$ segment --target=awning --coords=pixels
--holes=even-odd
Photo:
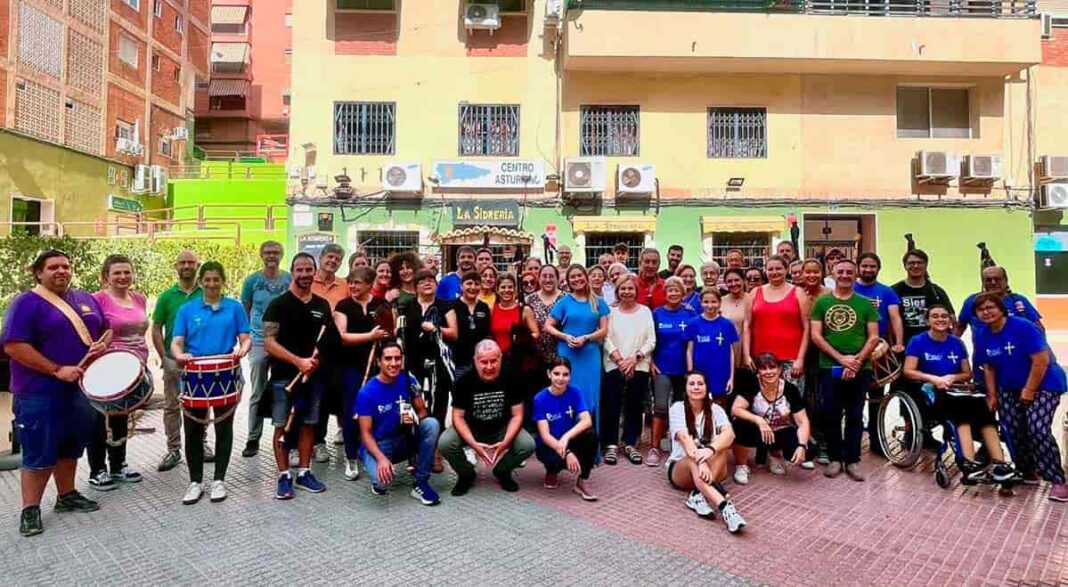
[[[249,45],[246,43],[213,43],[211,49],[211,63],[246,63]]]
[[[573,233],[594,232],[604,232],[613,233],[634,232],[653,233],[656,229],[656,217],[650,216],[612,216],[608,217],[576,217],[572,219]]]
[[[211,10],[211,24],[239,25],[245,23],[247,12],[247,6],[213,6]]]
[[[209,96],[243,96],[247,95],[248,81],[244,80],[220,79],[216,79],[211,81],[209,89]]]
[[[454,245],[465,244],[482,244],[485,235],[489,235],[491,239],[500,244],[518,244],[531,245],[534,238],[532,234],[519,230],[500,227],[481,226],[458,229],[438,235],[437,239],[440,244]]]
[[[758,233],[781,233],[786,227],[785,217],[779,216],[701,216],[702,232],[707,233],[743,233],[747,232]]]

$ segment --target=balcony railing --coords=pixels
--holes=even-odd
[[[799,14],[923,17],[1038,18],[1037,0],[791,0],[568,0],[568,8],[575,11],[584,9],[607,10],[654,11],[745,12],[757,12]]]

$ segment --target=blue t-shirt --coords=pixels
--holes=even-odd
[[[436,297],[443,300],[450,301],[458,299],[461,295],[462,291],[462,279],[457,273],[453,272],[443,276],[438,285],[436,293]]]
[[[721,396],[727,393],[726,386],[731,374],[731,349],[733,344],[739,341],[739,336],[732,322],[723,316],[710,320],[701,315],[688,322],[685,334],[686,342],[693,342],[693,362],[694,370],[702,372],[707,377],[709,393],[713,396]]]
[[[1010,316],[1001,332],[993,333],[987,326],[974,331],[973,338],[977,364],[982,365],[991,365],[995,369],[998,386],[1005,390],[1014,392],[1024,389],[1031,367],[1030,355],[1044,351],[1048,353],[1050,358],[1050,365],[1041,383],[1041,389],[1056,393],[1063,393],[1067,388],[1064,371],[1057,363],[1040,329],[1026,319]]]
[[[930,334],[925,332],[914,337],[909,341],[905,352],[906,356],[916,357],[918,361],[917,369],[923,373],[940,377],[942,376],[959,374],[962,370],[962,361],[968,359],[968,353],[962,341],[956,336],[949,334],[946,340],[940,342],[933,339]]]
[[[242,286],[241,300],[243,304],[249,304],[251,308],[250,315],[250,322],[251,338],[254,345],[263,345],[263,314],[271,300],[285,292],[291,284],[291,276],[288,272],[282,271],[273,278],[269,279],[264,275],[263,271],[257,271],[246,278]]]
[[[412,384],[416,381],[403,371],[393,383],[383,383],[377,376],[369,380],[359,391],[356,402],[354,418],[365,416],[372,417],[372,434],[376,442],[395,441],[403,436],[405,431],[401,423],[399,406],[400,402],[411,403],[416,394]],[[365,455],[365,449],[361,444],[360,453]]]
[[[250,333],[250,327],[248,317],[241,303],[231,298],[222,297],[216,310],[201,298],[195,299],[181,306],[176,315],[174,337],[184,337],[184,350],[195,357],[227,354],[231,353],[235,347],[238,335]]]
[[[610,310],[602,298],[598,298],[597,313],[591,311],[589,300],[579,301],[569,294],[562,297],[553,307],[550,314],[560,325],[560,330],[567,335],[576,336],[589,335],[599,328],[601,316],[609,316]],[[560,340],[559,345],[566,347],[566,342]]]
[[[1026,297],[1016,293],[1009,293],[1004,300],[1004,306],[1009,316],[1023,317],[1033,323],[1037,323],[1042,317]],[[983,322],[979,320],[975,312],[974,302],[979,293],[968,295],[962,306],[958,319],[962,323],[968,324],[974,331],[984,326]]]
[[[701,299],[701,291],[695,290],[683,299],[681,303],[683,307],[687,308],[695,314],[698,314],[702,312]]]
[[[892,288],[877,281],[870,285],[866,285],[857,280],[854,285],[854,291],[859,294],[872,300],[873,304],[879,315],[879,335],[884,338],[887,334],[889,329],[889,307],[895,305],[900,307],[901,303],[900,297],[894,292]]]
[[[533,404],[533,418],[535,422],[547,421],[550,434],[557,439],[571,429],[579,422],[581,414],[589,411],[579,390],[573,385],[569,385],[562,395],[557,396],[552,393],[549,388],[545,388],[534,397]],[[539,433],[536,437],[536,441],[539,446],[543,443]]]
[[[660,372],[666,375],[675,376],[686,375],[686,352],[687,342],[685,335],[689,323],[696,317],[696,313],[683,306],[673,311],[662,306],[653,310],[653,318],[656,335],[656,345],[653,355],[653,360]]]

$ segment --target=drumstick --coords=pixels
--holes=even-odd
[[[297,384],[299,382],[307,382],[307,376],[303,373],[299,373],[285,388],[287,392],[291,393],[293,389]],[[326,330],[326,325],[323,324],[315,342],[315,347],[311,356],[311,359],[316,359],[319,353],[318,344]]]
[[[97,345],[102,344],[106,347],[110,342],[113,334],[110,329],[105,331],[100,338],[91,345],[90,350],[77,365],[77,369],[82,369],[93,355],[91,347]]]
[[[362,380],[361,387],[366,384],[367,380],[368,380],[371,367],[374,361],[378,345],[372,342],[372,348],[369,354],[368,360],[365,369],[365,373]]]

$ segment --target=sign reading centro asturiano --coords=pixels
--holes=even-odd
[[[440,188],[451,189],[473,188],[478,189],[522,189],[545,188],[545,163],[539,160],[523,160],[503,159],[498,160],[464,161],[435,161],[432,166]]]
[[[116,212],[139,213],[143,211],[143,205],[139,200],[126,198],[113,195],[108,195],[108,209]]]
[[[513,227],[518,226],[520,214],[519,203],[513,200],[472,200],[472,201],[453,202],[453,226],[492,226]]]
[[[312,254],[317,260],[323,248],[328,244],[335,242],[334,234],[330,233],[312,232],[297,235],[297,247],[299,251]]]

